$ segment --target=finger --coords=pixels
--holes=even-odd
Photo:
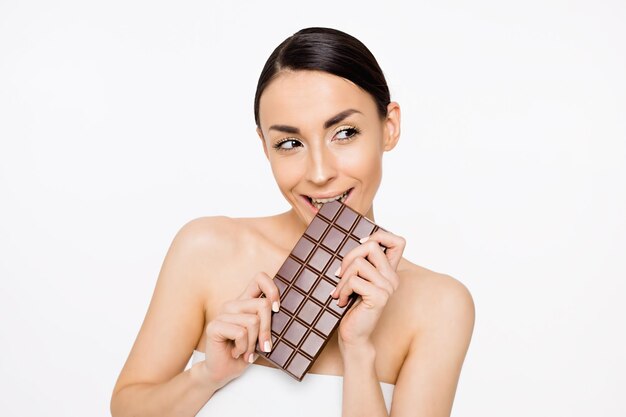
[[[384,289],[378,287],[366,280],[357,276],[351,276],[349,280],[346,283],[343,289],[344,292],[337,301],[337,305],[340,307],[345,307],[350,294],[358,294],[359,296],[354,304],[352,308],[354,308],[357,302],[366,303],[367,306],[372,307],[385,305],[389,295]],[[348,297],[344,295],[348,293]]]
[[[342,276],[334,291],[330,294],[332,298],[337,297],[337,301],[338,305],[343,304],[344,298],[349,297],[351,293],[346,291],[346,286],[350,278],[354,276],[368,277],[374,281],[378,281],[378,278],[371,278],[371,276],[378,273],[372,264],[361,257],[357,258],[349,264],[345,271],[342,271]]]
[[[254,277],[238,298],[241,299],[257,298],[262,294],[264,294],[266,298],[270,299],[272,303],[272,307],[273,311],[277,312],[280,304],[280,296],[278,288],[272,278],[264,272],[259,272]]]
[[[406,246],[406,240],[402,237],[382,229],[379,229],[368,237],[361,239],[361,243],[365,243],[367,241],[375,241],[386,248],[385,253],[393,269],[396,270],[402,257],[403,252]]]
[[[271,302],[269,298],[253,298],[249,299],[238,299],[229,301],[224,304],[222,309],[223,313],[237,314],[240,313],[253,313],[258,315],[260,321],[259,326],[258,341],[260,349],[266,352],[271,351]]]
[[[219,316],[222,321],[246,327],[247,331],[247,336],[246,349],[243,353],[244,359],[250,362],[250,355],[253,355],[255,351],[255,347],[259,331],[260,320],[258,314],[244,313],[240,313],[238,314],[223,314]]]
[[[360,257],[366,259],[378,269],[382,275],[391,281],[394,288],[397,288],[398,280],[397,274],[390,264],[389,260],[383,251],[381,246],[374,240],[369,240],[359,246],[354,248],[343,258],[340,275],[341,276],[345,275],[346,270],[354,261]]]
[[[389,281],[395,290],[399,287],[399,277],[397,273],[390,264],[389,260],[379,244],[373,241],[367,241],[362,245],[369,245],[369,250],[366,258],[380,273],[383,277]]]
[[[243,352],[245,352],[247,348],[247,330],[245,327],[222,321],[216,318],[207,325],[206,331],[207,337],[216,342],[222,342],[230,341],[234,343],[235,347],[231,350],[231,354],[234,359],[239,358]]]
[[[363,279],[386,292],[390,295],[394,292],[394,288],[390,281],[383,276],[370,262],[362,258],[357,258],[349,265],[345,273],[337,287],[337,291],[333,293],[338,295],[337,305],[342,306],[347,302],[348,298],[353,291],[350,281],[355,278]]]
[[[343,271],[347,265],[348,265],[356,258],[360,256],[366,258],[371,253],[375,250],[379,250],[383,255],[388,248],[380,244],[377,240],[370,238],[376,234],[372,234],[361,239],[361,244],[351,249],[343,258],[340,270]],[[387,258],[387,263],[389,263],[389,258],[385,255],[386,260]],[[389,269],[394,269],[390,263]],[[380,233],[389,233],[384,231]]]
[[[368,308],[373,309],[381,309],[386,305],[390,295],[383,289],[374,285],[366,280],[359,277],[354,277],[350,281],[351,291],[352,291],[360,295],[361,303]]]

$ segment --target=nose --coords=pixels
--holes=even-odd
[[[322,186],[332,180],[337,176],[336,161],[335,156],[327,149],[323,146],[310,148],[308,159],[307,174],[306,176],[309,181],[319,186]]]

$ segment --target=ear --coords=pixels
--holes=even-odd
[[[256,129],[256,131],[261,141],[263,148],[265,154],[267,159],[269,160],[269,157],[266,143],[261,130],[258,126]]]
[[[389,151],[393,149],[396,145],[399,139],[400,135],[400,128],[401,116],[400,105],[396,102],[390,102],[387,107],[387,115],[384,121],[384,151]]]

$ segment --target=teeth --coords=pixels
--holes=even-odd
[[[338,196],[332,198],[322,199],[317,199],[311,198],[311,201],[314,206],[318,209],[320,209],[322,205],[322,204],[333,201],[338,200],[342,201],[341,202],[345,201],[345,199],[347,196],[349,190]]]

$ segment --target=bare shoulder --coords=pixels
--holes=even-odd
[[[214,269],[216,259],[224,260],[237,251],[246,247],[246,240],[250,239],[251,229],[239,219],[225,216],[204,216],[189,221],[180,228],[175,237],[170,251],[174,250],[184,252],[186,258],[193,258],[193,265],[199,267],[210,266]]]
[[[183,242],[203,249],[209,247],[216,249],[230,250],[238,244],[244,243],[259,233],[260,227],[269,218],[237,218],[220,215],[221,216],[206,216],[193,219],[183,225],[177,234],[177,238]]]
[[[398,271],[400,278],[400,286],[397,292],[399,303],[411,307],[404,311],[408,313],[406,319],[412,323],[417,331],[435,327],[441,328],[442,323],[445,327],[456,326],[458,331],[460,327],[471,335],[474,323],[475,310],[473,298],[468,288],[459,280],[449,275],[433,271],[414,264],[404,259]]]
[[[182,226],[176,235],[174,241],[184,248],[189,249],[204,250],[208,248],[219,250],[228,250],[231,244],[236,243],[232,240],[238,236],[241,226],[237,219],[225,216],[207,216],[195,218],[189,221]]]
[[[179,260],[190,275],[194,286],[201,291],[207,289],[218,281],[220,285],[226,278],[232,276],[235,271],[233,266],[237,264],[241,269],[241,263],[232,261],[246,259],[254,259],[261,237],[258,224],[263,224],[265,218],[238,218],[223,216],[206,216],[193,219],[182,226],[175,237],[170,250],[178,254],[172,257]]]

